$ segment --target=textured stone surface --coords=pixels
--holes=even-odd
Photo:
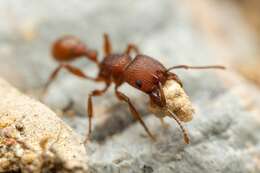
[[[67,168],[74,168],[76,167],[86,171],[87,167],[87,156],[84,148],[83,141],[77,134],[60,119],[52,111],[42,104],[30,98],[23,95],[2,79],[0,79],[0,137],[1,149],[5,147],[5,142],[7,146],[17,145],[13,150],[10,146],[10,154],[6,154],[2,149],[0,155],[5,154],[1,158],[0,163],[5,159],[13,161],[16,166],[13,170],[10,163],[10,167],[3,164],[1,164],[0,169],[1,173],[4,170],[8,171],[21,169],[24,172],[26,172],[23,163],[24,158],[27,158],[26,154],[28,149],[31,156],[33,153],[33,159],[26,165],[36,172],[37,172],[38,167],[44,169],[44,166],[40,166],[41,160],[40,159],[44,160],[44,153],[42,157],[40,153],[50,150],[55,152],[62,162],[65,162]],[[15,160],[15,156],[9,156],[12,153],[16,153],[19,152],[16,156],[22,158]],[[38,160],[40,163],[35,165],[30,163]],[[19,144],[23,144],[20,147]]]
[[[183,145],[182,136],[174,121],[170,119],[165,120],[172,126],[166,130],[161,127],[159,120],[148,112],[146,106],[147,99],[145,95],[126,85],[119,89],[129,95],[149,126],[150,130],[159,137],[156,143],[151,142],[140,125],[132,119],[125,104],[118,103],[112,88],[104,97],[94,99],[94,106],[95,116],[93,122],[95,126],[93,133],[94,141],[88,144],[87,149],[90,159],[89,164],[93,172],[222,172],[259,172],[260,165],[259,133],[260,129],[259,114],[259,89],[250,84],[246,84],[245,80],[233,71],[232,66],[234,62],[244,63],[253,59],[257,49],[257,43],[255,36],[244,22],[236,6],[229,1],[200,0],[186,1],[164,0],[165,1],[149,0],[140,1],[136,0],[116,0],[112,2],[104,0],[88,1],[79,0],[64,2],[60,0],[46,0],[40,3],[32,0],[26,1],[5,0],[0,2],[0,38],[0,61],[5,63],[0,63],[0,74],[13,84],[36,97],[51,71],[56,65],[49,55],[49,48],[52,41],[62,34],[66,33],[78,35],[91,47],[99,49],[102,58],[102,32],[108,32],[111,36],[113,47],[116,51],[123,50],[128,42],[136,43],[143,53],[155,57],[168,67],[178,64],[200,65],[217,63],[229,66],[227,72],[203,71],[175,71],[183,81],[185,90],[190,97],[195,109],[194,119],[185,125],[191,135],[191,145]],[[90,82],[77,79],[67,73],[63,72],[50,88],[48,95],[43,101],[55,109],[63,109],[72,99],[74,102],[73,109],[79,116],[63,118],[79,133],[85,135],[87,127],[87,121],[84,115],[87,95],[91,90],[103,87]],[[83,68],[85,72],[91,75],[96,75],[95,66],[83,60],[72,63]]]
[[[182,135],[174,121],[170,119],[166,119],[171,126],[168,130],[163,129],[158,120],[154,117],[147,118],[146,121],[153,132],[157,134],[158,140],[156,143],[148,142],[148,138],[143,136],[144,132],[138,123],[134,125],[120,134],[113,137],[102,146],[94,146],[98,149],[90,156],[94,162],[93,169],[97,172],[101,172],[105,171],[110,172],[129,171],[138,172],[143,169],[154,170],[150,172],[244,172],[255,171],[259,170],[258,164],[259,154],[259,111],[256,111],[259,100],[253,95],[259,95],[260,92],[249,86],[234,86],[238,84],[237,82],[232,88],[215,96],[209,101],[205,102],[198,99],[193,102],[196,108],[196,113],[192,122],[185,125],[189,130],[191,141],[191,145],[184,145],[182,139]],[[248,96],[250,101],[242,101],[242,97],[237,96],[247,93],[249,88],[252,92]],[[248,105],[253,105],[257,106],[252,108],[248,109]],[[110,165],[104,168],[104,162]]]

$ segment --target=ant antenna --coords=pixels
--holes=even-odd
[[[184,128],[179,120],[175,115],[173,112],[168,109],[167,110],[170,114],[171,116],[178,124],[183,133],[184,137],[184,142],[187,144],[189,144],[190,140],[187,132]]]
[[[195,66],[181,65],[176,65],[178,66],[174,66],[167,69],[166,72],[168,72],[173,69],[177,69],[182,68],[187,70],[190,69],[218,69],[225,70],[226,68],[225,66],[219,65],[204,66]]]

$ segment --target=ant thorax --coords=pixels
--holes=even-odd
[[[187,95],[182,87],[174,80],[167,80],[165,84],[163,86],[163,90],[165,95],[166,101],[166,106],[164,107],[160,107],[151,101],[149,104],[149,110],[157,116],[157,117],[162,118],[166,116],[170,116],[171,112],[175,114],[178,118],[181,121],[186,122],[191,121],[193,116],[194,110],[188,96]]]

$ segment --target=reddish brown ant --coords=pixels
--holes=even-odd
[[[92,80],[98,82],[105,82],[105,88],[94,90],[89,94],[87,107],[87,111],[89,119],[89,124],[88,135],[91,135],[93,111],[92,97],[96,96],[100,96],[105,93],[111,84],[115,83],[115,94],[119,100],[127,103],[132,114],[141,124],[149,136],[153,139],[156,139],[149,130],[148,128],[130,100],[126,95],[117,89],[125,82],[137,89],[149,95],[151,102],[160,107],[164,107],[166,104],[166,99],[163,90],[163,86],[168,79],[174,80],[182,86],[181,81],[176,74],[169,71],[179,68],[190,69],[207,69],[211,68],[220,69],[225,69],[225,67],[217,65],[215,66],[198,66],[196,67],[184,65],[175,66],[168,68],[164,67],[160,62],[148,56],[139,54],[138,48],[134,44],[129,44],[123,53],[113,53],[109,38],[107,34],[104,34],[104,41],[103,46],[105,57],[101,62],[97,62],[96,54],[89,50],[79,41],[73,37],[65,37],[54,43],[53,54],[57,61],[72,60],[80,56],[85,56],[96,63],[99,68],[99,72],[96,78],[87,77],[81,70],[66,64],[67,65],[61,64],[51,75],[47,85],[53,80],[60,68],[64,67],[65,68],[77,76]],[[170,111],[171,117],[175,119],[183,132],[185,142],[189,144],[189,138],[179,119]],[[137,54],[134,59],[129,55],[133,51]],[[73,42],[68,44],[67,42]]]
[[[98,64],[97,57],[97,52],[93,50],[89,49],[88,49],[86,45],[80,41],[80,39],[74,36],[65,36],[55,41],[52,47],[52,53],[53,57],[59,64],[59,66],[53,71],[48,80],[48,81],[45,86],[44,89],[43,93],[45,94],[49,86],[53,81],[56,77],[61,69],[64,68],[74,75],[83,78],[92,80],[96,80],[93,78],[85,75],[80,69],[69,64],[69,62],[73,61],[80,58],[87,58],[97,64]]]

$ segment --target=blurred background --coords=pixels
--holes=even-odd
[[[46,0],[42,1],[28,0],[0,0],[0,76],[24,92],[38,98],[44,85],[53,69],[59,65],[51,58],[50,49],[52,44],[58,37],[69,34],[79,36],[90,48],[98,50],[100,61],[103,57],[102,46],[102,36],[104,32],[108,33],[112,41],[113,51],[118,52],[123,51],[128,43],[134,43],[139,46],[141,52],[157,59],[168,67],[180,64],[196,65],[221,64],[228,67],[228,71],[243,81],[237,84],[247,83],[258,91],[260,86],[260,0],[141,0],[115,0],[111,1],[105,0],[73,0],[69,1],[59,0]],[[86,113],[85,108],[87,95],[91,91],[102,86],[89,81],[84,81],[69,74],[64,70],[50,87],[43,102],[56,111],[63,109],[73,100],[73,110],[76,114],[82,116],[67,119],[71,126],[84,135],[87,121],[84,117]],[[194,104],[201,109],[227,91],[230,86],[224,84],[228,83],[224,73],[220,78],[210,72],[177,71],[184,84],[184,86]],[[119,115],[125,114],[130,117],[127,109],[117,102],[111,89],[103,98],[95,98],[95,112],[97,116],[94,120],[94,124],[100,124],[108,114]],[[128,86],[123,86],[121,91],[126,91],[129,96],[135,100],[137,107],[143,115],[148,114],[143,102],[142,94]],[[93,63],[84,59],[71,63],[81,68],[89,75],[95,76],[97,69]],[[119,123],[111,123],[104,133],[116,128],[121,129],[126,123],[124,118],[119,119]],[[260,161],[259,156],[256,161],[260,170]],[[96,154],[96,160],[100,159],[100,155]],[[100,126],[99,133],[103,128],[104,124]],[[232,110],[241,110],[234,106]],[[246,93],[242,98],[248,98]],[[199,113],[204,111],[199,109]]]
[[[200,57],[207,55],[216,57],[209,57],[220,63],[228,64],[252,82],[260,84],[257,68],[259,65],[259,45],[260,22],[259,13],[260,2],[257,0],[230,0],[226,1],[208,0],[183,1],[173,0],[165,0],[158,2],[156,0],[148,1],[128,0],[124,1],[116,0],[112,2],[102,0],[90,1],[76,0],[65,2],[61,0],[47,0],[40,2],[29,0],[1,0],[0,5],[0,56],[1,60],[0,71],[1,76],[7,78],[11,83],[23,90],[41,87],[46,80],[48,75],[57,64],[51,59],[50,51],[50,47],[53,41],[58,37],[65,34],[71,34],[79,36],[86,44],[92,48],[99,50],[100,59],[102,56],[102,34],[105,32],[109,33],[112,39],[114,49],[118,51],[123,50],[128,42],[132,42],[138,45],[143,53],[159,58],[172,59],[173,64],[183,63],[192,64],[207,64],[206,60]],[[86,64],[92,66],[86,62],[81,62]]]

